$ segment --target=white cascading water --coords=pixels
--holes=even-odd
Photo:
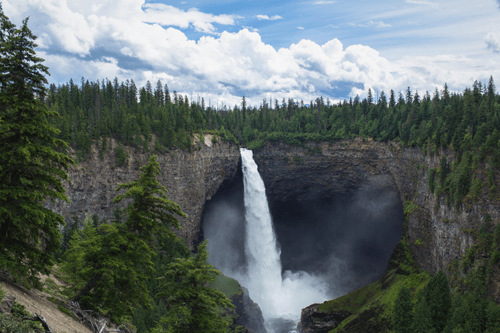
[[[244,197],[246,225],[245,251],[248,263],[248,276],[242,278],[242,283],[248,288],[251,298],[259,304],[266,321],[279,318],[289,319],[298,322],[300,318],[301,309],[311,304],[326,301],[328,298],[325,285],[319,278],[311,276],[305,272],[298,272],[294,273],[287,271],[282,275],[282,268],[280,260],[280,253],[273,227],[265,191],[265,186],[253,157],[253,151],[242,148],[241,153],[244,182]]]

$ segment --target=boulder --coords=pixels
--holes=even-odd
[[[297,327],[300,333],[327,333],[331,330],[335,328],[345,319],[351,315],[351,313],[347,311],[334,311],[327,313],[318,310],[318,304],[312,304],[302,310],[301,315],[301,319]]]
[[[0,313],[6,314],[10,314],[11,312],[12,307],[14,304],[16,298],[15,297],[11,295],[8,295],[4,297],[0,305]]]

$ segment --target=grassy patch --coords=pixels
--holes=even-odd
[[[339,326],[330,332],[344,333],[371,332],[388,332],[392,330],[392,316],[394,304],[400,289],[404,287],[409,288],[414,300],[417,294],[422,290],[427,283],[430,277],[429,273],[420,271],[414,261],[413,256],[405,241],[400,241],[394,250],[388,265],[388,269],[381,279],[373,283],[348,294],[333,300],[327,301],[318,306],[318,310],[325,313],[330,313],[334,311],[348,311],[353,314],[339,324]]]
[[[222,292],[229,298],[233,296],[238,293],[242,292],[242,290],[236,280],[225,276],[223,275],[218,275],[215,280],[213,284],[213,287]]]
[[[406,275],[400,275],[396,273],[396,269],[386,273],[383,278],[367,286],[334,300],[323,303],[318,309],[323,312],[347,310],[353,313],[350,317],[341,322],[340,326],[330,332],[375,332],[383,332],[392,330],[392,316],[394,304],[400,289],[405,286],[411,291],[412,295],[416,295],[421,291],[428,281],[430,276],[427,272],[417,273]]]
[[[58,309],[62,312],[70,316],[74,319],[78,321],[79,321],[78,318],[75,317],[70,311],[70,310],[63,306],[59,304],[58,305]]]

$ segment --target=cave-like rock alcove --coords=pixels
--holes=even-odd
[[[328,283],[328,293],[333,299],[375,281],[384,273],[391,253],[401,236],[403,213],[399,195],[395,187],[371,188],[353,188],[341,194],[323,193],[304,193],[296,192],[285,201],[280,201],[268,196],[269,205],[277,238],[281,249],[282,271],[304,271],[312,275],[319,276]],[[208,239],[209,261],[226,275],[232,276],[245,275],[246,266],[245,249],[245,218],[243,176],[241,170],[233,179],[225,181],[214,197],[205,204],[203,220],[203,238]]]

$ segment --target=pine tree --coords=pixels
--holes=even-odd
[[[432,277],[424,291],[423,291],[430,311],[432,316],[432,323],[437,332],[442,332],[448,319],[448,314],[451,307],[451,302],[450,291],[445,273],[441,269],[436,275]]]
[[[87,283],[72,300],[81,302],[84,307],[96,309],[105,309],[113,320],[119,320],[126,316],[131,315],[138,305],[149,306],[150,300],[145,283],[153,271],[153,265],[152,258],[157,247],[157,239],[165,237],[176,237],[170,227],[180,228],[179,223],[173,214],[185,217],[186,215],[181,211],[180,206],[167,199],[166,190],[156,179],[161,170],[154,154],[147,165],[140,168],[142,172],[139,179],[126,184],[119,184],[117,191],[127,189],[126,193],[118,195],[113,202],[118,203],[125,199],[131,199],[132,203],[125,208],[126,216],[125,222],[101,226],[100,237],[95,239],[86,251],[85,262],[93,269]]]
[[[68,243],[68,249],[64,254],[61,263],[60,262],[58,272],[62,274],[67,283],[66,289],[69,295],[74,296],[86,283],[90,277],[91,267],[85,264],[85,253],[89,251],[89,247],[96,243],[96,239],[98,236],[97,229],[88,218],[83,223],[84,225],[82,230],[77,230],[73,232]]]
[[[396,333],[412,333],[412,326],[413,320],[412,316],[413,308],[411,301],[410,291],[405,286],[399,291],[394,307],[394,311],[393,326]]]
[[[159,326],[151,332],[157,333],[170,332],[188,332],[225,333],[229,322],[224,321],[220,313],[221,309],[234,307],[230,300],[221,292],[211,286],[220,272],[211,265],[206,262],[208,258],[207,240],[199,245],[197,254],[187,259],[179,258],[169,265],[169,269],[161,280],[159,297],[165,297],[170,306],[170,310],[167,316],[163,318]]]
[[[437,333],[433,326],[432,319],[432,315],[430,310],[425,299],[425,297],[421,297],[415,308],[414,320],[413,325],[413,333]]]
[[[486,308],[486,328],[485,333],[500,333],[500,306],[495,303],[496,302],[490,301],[487,307]]]
[[[36,39],[28,27],[28,19],[23,20],[21,28],[16,28],[4,14],[0,5],[0,120],[0,201],[0,266],[6,269],[17,278],[25,278],[30,285],[39,286],[38,273],[48,274],[51,270],[54,253],[59,250],[61,242],[59,226],[65,224],[63,217],[44,207],[42,203],[47,199],[69,201],[62,185],[62,180],[68,180],[67,170],[73,159],[57,150],[67,146],[65,142],[55,138],[59,131],[48,120],[58,116],[55,112],[49,111],[43,101],[46,94],[46,88],[48,69],[35,53]]]

